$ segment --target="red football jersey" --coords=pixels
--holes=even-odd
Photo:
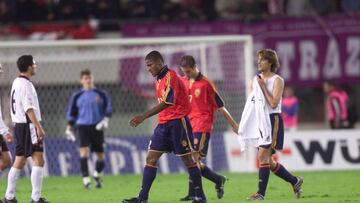
[[[210,133],[213,127],[215,110],[224,106],[224,102],[223,101],[217,92],[214,85],[204,76],[200,72],[195,80],[191,79],[190,80],[185,77],[184,76],[183,80],[188,91],[191,109],[189,116],[192,127],[194,132],[206,132]]]
[[[187,91],[181,79],[175,71],[168,69],[165,65],[165,68],[160,72],[155,83],[156,88],[157,92],[157,98],[159,103],[164,102],[171,105],[159,113],[158,118],[158,123],[161,124],[171,120],[182,118],[188,115],[190,108]]]

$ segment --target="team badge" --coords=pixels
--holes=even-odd
[[[194,140],[194,144],[198,144],[199,141],[196,137]]]
[[[100,103],[101,101],[101,100],[100,96],[96,96],[96,103]]]
[[[185,147],[188,145],[187,141],[185,140],[182,141],[182,146]]]
[[[199,97],[201,93],[201,90],[199,89],[195,89],[194,93],[195,97]]]

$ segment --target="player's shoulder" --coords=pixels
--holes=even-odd
[[[13,82],[13,86],[17,87],[24,86],[31,86],[33,85],[31,81],[28,78],[24,77],[16,77]]]
[[[216,87],[214,82],[207,77],[203,75],[201,75],[201,77],[199,81],[199,83],[200,83],[205,86],[207,87],[214,88],[212,89],[216,90]]]
[[[284,78],[281,76],[277,74],[275,74],[277,80],[278,79],[282,81],[284,81]]]
[[[284,78],[277,74],[275,74],[275,78],[276,76],[275,81],[276,81],[280,83],[284,84]]]
[[[103,95],[107,95],[107,94],[106,90],[98,88],[95,88],[92,90],[99,94]]]
[[[78,97],[84,93],[85,91],[82,89],[78,90],[77,90],[72,93],[72,97]]]

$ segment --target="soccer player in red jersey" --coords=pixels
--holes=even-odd
[[[223,101],[215,88],[214,84],[198,71],[195,60],[191,55],[186,55],[181,58],[180,63],[181,70],[185,75],[183,81],[188,91],[191,108],[189,115],[190,121],[193,129],[194,143],[194,151],[193,155],[200,168],[202,176],[215,183],[215,188],[219,199],[223,198],[224,190],[224,184],[226,180],[225,176],[218,175],[205,165],[206,164],[200,160],[204,160],[207,154],[211,131],[212,131],[214,122],[214,114],[216,110],[225,118],[236,134],[238,130],[238,125],[227,110],[224,105]],[[194,186],[190,176],[189,181],[189,188],[188,195],[181,199],[181,201],[188,201],[193,199],[195,195]]]
[[[207,203],[206,198],[202,188],[201,174],[196,162],[192,157],[193,145],[193,138],[191,125],[187,116],[190,110],[190,106],[187,91],[181,79],[176,72],[170,69],[165,65],[161,54],[157,51],[151,51],[145,58],[145,62],[147,69],[156,79],[155,85],[157,93],[158,105],[143,113],[132,118],[129,122],[131,126],[136,127],[146,119],[154,115],[159,114],[158,119],[158,124],[154,131],[154,134],[151,136],[145,165],[143,174],[142,185],[139,195],[133,198],[122,200],[123,203],[148,203],[148,194],[152,184],[156,176],[157,168],[157,162],[163,153],[168,152],[173,152],[180,157],[187,168],[194,185],[195,191],[195,197],[192,203]]]

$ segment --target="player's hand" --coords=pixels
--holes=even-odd
[[[133,127],[136,127],[145,120],[145,117],[142,115],[138,115],[136,116],[129,121],[129,125]]]
[[[107,128],[108,128],[109,122],[110,119],[108,117],[104,117],[96,126],[96,130],[103,130]]]
[[[45,132],[41,125],[38,127],[36,127],[36,130],[37,136],[39,140],[39,141],[43,141],[45,138]]]
[[[256,78],[258,82],[258,83],[260,86],[261,87],[265,87],[266,86],[265,81],[260,75],[257,75]]]
[[[74,142],[76,140],[74,131],[71,126],[67,126],[66,130],[65,131],[66,139],[67,139]]]
[[[233,125],[232,128],[233,132],[237,134],[238,136],[239,132],[238,134],[239,126],[238,124],[237,124]]]
[[[13,135],[11,133],[7,133],[7,135],[6,133],[4,137],[6,141],[6,142],[11,143],[13,142]]]

